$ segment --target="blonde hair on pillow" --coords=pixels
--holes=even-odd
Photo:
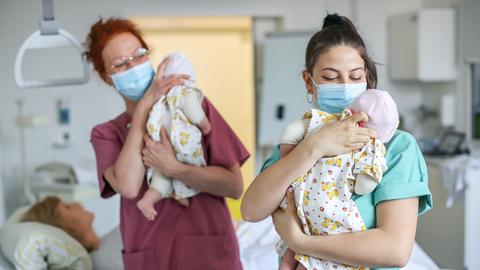
[[[60,219],[58,211],[58,207],[61,201],[58,197],[49,196],[42,200],[38,202],[31,206],[29,210],[24,214],[20,222],[37,222],[53,226],[58,228],[63,229],[60,224]]]

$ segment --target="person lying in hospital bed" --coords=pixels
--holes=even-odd
[[[88,251],[92,251],[98,249],[100,244],[100,240],[93,229],[92,225],[94,218],[94,214],[85,210],[81,204],[77,202],[73,203],[66,203],[57,197],[51,197],[49,196],[33,205],[24,215],[20,222],[37,222],[53,226],[63,230],[75,239]]]
[[[66,203],[56,197],[48,197],[29,207],[22,207],[16,210],[2,227],[0,231],[0,243],[3,254],[15,269],[39,270],[44,269],[80,269],[85,270],[94,269],[89,252],[99,249],[100,241],[92,226],[94,215],[86,210],[78,203]]]
[[[275,253],[273,247],[277,239],[275,231],[270,220],[263,223],[245,223],[237,229],[237,235],[241,250],[245,257],[241,258],[244,269],[273,269],[277,266]],[[105,235],[101,235],[100,247],[89,254],[83,253],[85,259],[91,258],[91,267],[79,264],[80,258],[71,256],[74,250],[70,244],[70,253],[64,252],[65,257],[62,262],[63,266],[68,265],[72,269],[124,270],[121,252],[122,248],[121,237],[118,227]],[[43,259],[48,260],[48,264],[40,263],[35,266],[35,256],[18,257],[18,260],[7,260],[0,251],[0,269],[4,270],[18,269],[53,269],[55,262],[52,257],[52,253],[57,257],[63,255],[56,250],[58,252],[43,253]],[[405,270],[434,270],[439,269],[427,255],[417,246],[415,246],[412,258]],[[5,231],[11,218],[0,229],[0,241],[4,253],[6,253],[3,243],[7,242],[11,245],[11,238],[3,239],[4,235],[12,231]],[[32,222],[26,222],[12,224],[15,230]],[[24,217],[30,208],[22,210],[19,214],[18,222]],[[23,262],[27,261],[28,267],[22,267],[17,263],[21,260]],[[77,216],[82,216],[92,218],[92,213],[85,214]],[[38,212],[39,209],[46,210],[52,207],[43,207],[32,212]],[[42,215],[48,216],[55,212],[46,213],[44,211]],[[59,261],[60,258],[56,258],[57,266]],[[54,228],[49,225],[44,227]],[[49,201],[55,203],[54,199]],[[39,223],[35,222],[38,225],[44,225]],[[69,254],[69,259],[65,256]],[[65,204],[66,207],[71,204]],[[59,203],[64,204],[61,200]],[[77,211],[75,207],[73,211]]]

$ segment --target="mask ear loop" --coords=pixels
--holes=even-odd
[[[317,110],[317,105],[316,103],[314,107],[312,107],[313,99],[313,94],[308,92],[307,93],[307,99],[308,105],[309,103],[312,108],[316,108]],[[318,86],[314,80],[310,73],[307,75],[309,76],[311,81],[315,87],[319,87]]]
[[[308,104],[310,104],[311,105],[313,101],[313,94],[312,93],[308,93],[307,91],[307,100]]]

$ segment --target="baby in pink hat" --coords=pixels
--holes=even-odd
[[[377,139],[383,144],[387,143],[393,136],[399,125],[399,116],[396,104],[392,97],[386,91],[375,89],[369,89],[358,96],[346,109],[353,113],[365,112],[369,118],[368,122],[362,124],[363,127],[371,128],[377,132]],[[285,128],[280,143],[280,152],[282,157],[289,153],[297,143],[303,139],[307,132],[311,116],[310,113],[306,113],[303,119],[296,120]],[[359,174],[356,179],[355,192],[360,195],[366,194],[372,191],[377,186],[378,182],[368,177],[368,175]]]
[[[351,105],[342,112],[337,114],[330,114],[326,112],[314,109],[304,115],[303,119],[297,120],[286,127],[280,143],[280,156],[282,157],[289,153],[303,138],[324,124],[341,120],[350,117],[355,113],[367,113],[369,120],[360,124],[377,132],[377,139],[373,139],[360,150],[332,157],[325,157],[318,161],[316,165],[318,171],[328,170],[328,184],[324,174],[311,170],[306,175],[312,174],[314,180],[310,181],[312,177],[304,177],[301,183],[297,180],[292,184],[295,194],[297,213],[307,211],[306,204],[315,204],[325,211],[319,218],[329,217],[351,231],[366,230],[362,220],[357,220],[351,214],[349,220],[346,216],[342,221],[341,216],[344,212],[338,212],[322,204],[324,196],[329,196],[327,201],[334,204],[339,204],[351,198],[353,192],[362,195],[372,192],[381,181],[383,173],[387,170],[387,166],[385,157],[386,151],[384,144],[388,142],[394,135],[399,123],[399,116],[395,102],[387,92],[375,89],[371,89],[362,93],[353,101]],[[305,262],[300,263],[302,256],[296,255],[281,241],[276,244],[277,253],[282,257],[279,268],[280,270],[301,269],[306,269],[303,264],[311,266],[317,259],[310,259]],[[330,231],[322,227],[324,223],[318,226],[315,218],[310,217],[310,223],[309,232],[317,230],[317,234],[344,233],[340,231]],[[354,213],[358,213],[356,206],[352,204],[351,209],[343,208]],[[301,194],[311,194],[318,194],[315,199]],[[279,207],[283,208],[287,207],[285,198]],[[347,227],[353,224],[359,224],[363,226]],[[309,224],[303,224],[305,229]],[[329,187],[333,189],[328,193]],[[326,195],[321,191],[327,191]],[[303,220],[300,213],[299,218]],[[318,185],[323,185],[319,189]],[[316,190],[320,192],[312,192]]]
[[[353,112],[365,112],[369,118],[368,122],[362,123],[362,126],[375,130],[377,134],[377,140],[384,144],[390,141],[398,127],[399,123],[399,115],[396,104],[390,95],[385,91],[374,89],[369,89],[356,98],[348,108]],[[360,195],[366,194],[374,190],[378,183],[377,181],[365,174],[358,174],[356,180],[354,192]]]

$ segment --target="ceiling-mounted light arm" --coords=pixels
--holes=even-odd
[[[43,35],[55,35],[59,34],[58,29],[58,25],[54,17],[53,6],[53,0],[42,0],[43,16],[40,20],[40,33]]]
[[[78,41],[70,34],[63,29],[59,28],[53,14],[53,0],[42,0],[43,16],[40,20],[40,30],[31,34],[21,46],[16,57],[14,71],[15,81],[18,86],[24,88],[53,86],[72,85],[85,84],[89,79],[89,67],[86,59],[82,56],[83,52],[83,49]],[[74,47],[81,57],[83,77],[43,80],[31,80],[25,81],[22,72],[22,64],[25,51],[29,49],[35,49],[55,48],[59,47]]]

